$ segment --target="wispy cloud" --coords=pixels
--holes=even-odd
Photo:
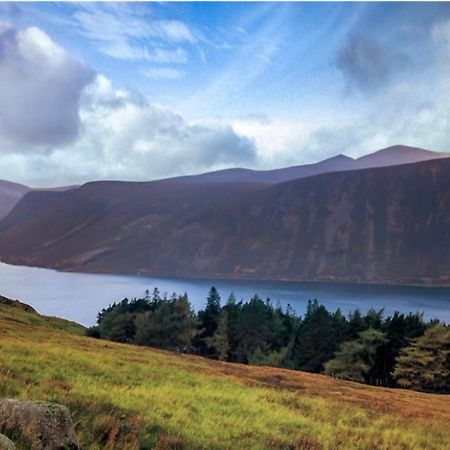
[[[188,61],[188,52],[179,45],[195,45],[198,41],[200,33],[193,29],[185,22],[178,20],[157,19],[153,16],[149,5],[135,5],[131,8],[128,4],[108,3],[82,3],[73,15],[81,34],[97,45],[98,50],[113,58],[129,60],[142,60],[157,63],[170,63],[183,64]]]
[[[158,48],[150,49],[146,47],[140,47],[131,45],[127,42],[124,41],[111,43],[102,47],[102,52],[107,55],[117,59],[130,60],[139,60],[161,64],[186,64],[188,61],[188,52],[179,47],[174,49]]]
[[[277,54],[286,34],[285,24],[290,11],[286,5],[277,4],[262,7],[260,12],[256,15],[252,13],[251,18],[242,17],[240,22],[236,23],[233,29],[241,29],[232,44],[223,44],[220,49],[221,51],[233,49],[232,56],[220,67],[215,76],[208,85],[204,85],[189,98],[182,102],[181,107],[190,110],[198,108],[198,104],[204,104],[205,98],[210,105],[236,101],[241,96],[241,92],[246,89],[252,84],[257,84],[255,80],[269,68]],[[247,33],[242,29],[243,25],[249,29],[252,33]]]
[[[171,80],[178,79],[184,76],[184,72],[170,67],[148,67],[141,70],[140,73],[145,76],[149,78],[156,79],[167,79]]]

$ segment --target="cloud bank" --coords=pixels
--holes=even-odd
[[[240,136],[228,125],[212,125],[192,124],[174,112],[152,105],[138,93],[115,89],[110,80],[77,61],[40,29],[35,27],[19,30],[7,24],[0,24],[0,103],[9,107],[0,109],[0,164],[33,185],[77,183],[95,179],[120,179],[145,180],[206,170],[225,164],[253,164],[256,149],[251,139]],[[157,71],[146,75],[158,76]]]
[[[59,145],[72,141],[77,137],[80,125],[79,112],[79,103],[83,90],[92,80],[94,76],[93,71],[71,57],[38,28],[32,27],[20,31],[7,24],[0,22],[0,105],[0,132],[3,139],[9,141],[9,145],[5,143],[2,147],[14,151],[26,151],[34,147]]]

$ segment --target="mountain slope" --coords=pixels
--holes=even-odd
[[[32,190],[41,191],[63,191],[71,189],[78,186],[66,186],[51,188],[42,188],[34,189],[24,185],[7,181],[5,180],[0,180],[0,220],[7,216],[9,213],[16,205],[24,195]]]
[[[307,280],[449,285],[450,281],[450,158],[405,165],[324,174],[269,186],[252,183],[188,183],[169,181],[142,183],[103,182],[91,183],[67,192],[32,192],[26,195],[10,215],[0,223],[0,258],[7,262],[89,272],[138,273],[175,276]]]
[[[178,449],[183,450],[218,449],[308,449],[312,450],[377,449],[445,450],[450,439],[450,429],[444,425],[450,421],[450,404],[447,396],[425,394],[397,389],[378,388],[334,379],[325,376],[272,368],[223,363],[197,357],[98,340],[60,330],[65,321],[46,317],[4,304],[0,301],[0,391],[3,398],[46,399],[68,406],[73,415],[77,436],[83,449],[96,450],[101,448],[129,450],[142,449]],[[67,328],[78,334],[78,329]]]
[[[3,180],[0,180],[0,220],[8,214],[25,194],[31,190],[28,187],[20,184],[7,181]]]

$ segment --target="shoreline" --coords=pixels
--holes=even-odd
[[[65,269],[52,266],[35,265],[6,261],[0,258],[0,263],[20,267],[25,267],[48,270],[52,270],[62,273],[75,273],[89,275],[133,276],[141,278],[159,278],[171,280],[187,280],[210,281],[248,282],[276,283],[291,284],[320,284],[358,286],[406,288],[413,288],[441,289],[450,288],[450,282],[444,283],[397,282],[385,280],[378,281],[341,279],[293,277],[264,277],[236,276],[218,273],[205,275],[185,274],[175,274],[171,275],[157,272],[139,271],[128,271],[86,270],[80,268],[72,269]]]

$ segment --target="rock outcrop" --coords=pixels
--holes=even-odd
[[[0,305],[3,304],[11,307],[18,308],[25,310],[26,312],[37,313],[37,312],[34,308],[27,304],[23,303],[18,300],[12,300],[8,298],[4,297],[0,295]]]
[[[80,448],[76,439],[73,423],[68,409],[61,405],[52,403],[36,401],[0,400],[0,431],[5,433],[14,440],[32,450],[77,450]]]
[[[16,448],[13,442],[8,438],[2,434],[0,434],[0,450],[16,450]]]

